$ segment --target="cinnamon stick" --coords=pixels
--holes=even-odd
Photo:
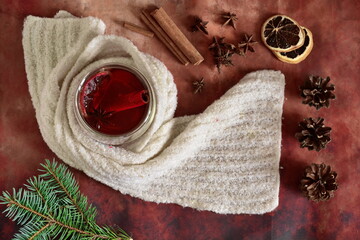
[[[181,31],[172,20],[164,10],[163,8],[159,8],[150,13],[155,19],[156,21],[170,38],[179,48],[192,64],[197,65],[201,63],[204,59],[202,56]]]
[[[119,95],[118,94],[117,101],[113,102],[113,101],[110,102],[105,100],[101,103],[100,104],[106,113],[107,112],[118,112],[142,106],[148,103],[149,103],[149,99],[147,90],[143,90],[139,91],[133,92],[127,94]]]
[[[150,28],[164,45],[171,51],[182,64],[186,65],[190,64],[186,57],[174,43],[166,34],[151,16],[147,12],[143,11],[142,10],[141,17],[142,21]]]
[[[154,33],[143,28],[128,22],[124,22],[123,26],[125,26],[123,27],[132,31],[143,35],[149,37],[153,37],[154,35]]]

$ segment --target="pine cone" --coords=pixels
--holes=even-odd
[[[326,201],[334,196],[334,192],[338,187],[336,180],[337,174],[335,171],[331,171],[331,167],[323,163],[321,164],[317,164],[313,163],[305,169],[304,176],[300,183],[300,188],[303,193],[308,199],[317,202],[322,201]]]
[[[300,143],[300,147],[303,148],[307,147],[309,151],[310,150],[314,150],[319,151],[324,148],[325,148],[327,144],[331,141],[330,134],[331,129],[330,127],[326,127],[323,123],[324,119],[323,118],[319,118],[315,120],[311,118],[306,118],[298,124],[301,128],[301,132],[296,133],[295,136],[299,141]]]
[[[302,87],[300,87],[301,93],[301,97],[305,98],[302,103],[307,104],[311,106],[314,106],[317,110],[324,106],[328,108],[330,104],[330,99],[335,99],[335,95],[331,92],[336,89],[334,88],[336,87],[332,84],[328,85],[329,81],[330,81],[330,77],[323,78],[318,76],[311,76],[307,79]]]

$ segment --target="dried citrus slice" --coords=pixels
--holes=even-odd
[[[262,27],[262,39],[264,43],[267,47],[273,51],[284,52],[288,52],[298,48],[304,44],[305,35],[302,29],[298,23],[294,20],[284,15],[275,15],[266,20]]]
[[[294,64],[299,63],[305,59],[310,53],[313,47],[313,38],[312,34],[310,30],[304,27],[301,28],[304,30],[305,36],[304,44],[299,48],[289,52],[279,52],[273,51],[273,52],[278,59],[284,62]]]

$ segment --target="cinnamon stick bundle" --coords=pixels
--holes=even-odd
[[[164,10],[163,8],[159,8],[150,13],[161,27],[175,44],[176,44],[181,51],[188,59],[192,64],[197,65],[201,63],[204,59],[202,56],[181,31],[172,20]]]
[[[168,36],[163,30],[156,22],[151,16],[150,14],[144,11],[142,11],[141,16],[142,21],[147,25],[147,27],[151,29],[160,40],[176,57],[182,64],[187,65],[190,63],[186,57],[175,44]]]

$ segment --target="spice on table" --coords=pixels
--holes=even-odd
[[[335,86],[332,84],[328,84],[330,81],[330,77],[323,78],[319,76],[309,76],[309,77],[306,81],[305,79],[304,85],[300,87],[301,93],[301,97],[305,98],[304,99],[302,103],[304,104],[308,104],[310,106],[314,106],[317,110],[321,108],[322,107],[326,107],[328,108],[330,104],[330,99],[334,99],[336,98],[333,92],[331,92],[335,90]]]
[[[315,120],[312,118],[306,118],[298,124],[300,125],[301,131],[297,133],[296,133],[295,137],[299,140],[301,149],[307,147],[309,151],[310,150],[314,150],[319,151],[324,148],[325,148],[327,144],[331,141],[330,135],[331,129],[330,127],[326,127],[323,123],[324,119],[319,117],[319,118]]]
[[[201,79],[193,82],[193,86],[195,90],[194,93],[195,94],[200,93],[203,89],[205,84],[204,82],[204,78],[202,77]]]
[[[253,45],[257,43],[258,42],[253,40],[253,35],[250,35],[250,36],[246,34],[244,34],[244,38],[242,39],[245,39],[238,44],[238,48],[243,50],[243,52],[245,55],[247,51],[254,52],[255,52],[254,47],[253,49]]]
[[[133,23],[124,22],[123,26],[127,29],[132,31],[143,35],[149,37],[153,37],[154,35],[154,33],[143,28],[139,26],[132,24]]]
[[[193,65],[198,65],[205,60],[204,59],[203,57],[181,31],[166,12],[165,12],[163,8],[158,8],[150,13],[150,14],[155,20],[158,24],[165,32],[181,51],[188,59]]]
[[[227,19],[224,23],[223,26],[228,25],[232,26],[235,30],[236,29],[235,22],[236,21],[239,19],[236,17],[236,14],[228,12],[228,13],[222,15],[222,18]]]
[[[332,171],[330,166],[323,163],[321,164],[316,164],[314,163],[309,166],[305,168],[304,175],[300,182],[300,188],[303,193],[308,199],[317,202],[322,201],[326,201],[334,196],[334,191],[336,191],[338,187],[336,180],[337,174],[335,171]]]
[[[152,17],[150,14],[145,11],[142,11],[141,16],[140,14],[141,19],[155,34],[158,38],[171,52],[181,63],[185,66],[189,64],[189,60],[187,58],[179,48],[169,37],[166,33],[160,26]]]
[[[235,53],[236,53],[236,49],[237,49],[235,45],[230,43],[224,42],[224,38],[220,38],[219,42],[219,46],[225,51],[230,53],[231,55]]]
[[[221,65],[228,66],[234,66],[233,62],[232,64],[232,58],[231,60],[232,54],[230,51],[226,51],[225,53],[219,56],[215,56],[215,62],[218,69],[219,73],[221,72]]]
[[[230,43],[224,42],[224,38],[219,38],[219,40],[215,37],[213,37],[213,43],[208,47],[213,53],[215,64],[217,68],[219,73],[221,72],[221,67],[222,65],[227,66],[233,66],[232,59],[233,54],[237,54],[241,56],[243,56],[243,52],[234,45]]]
[[[201,18],[197,17],[196,16],[195,21],[194,25],[191,28],[192,33],[193,32],[200,31],[207,35],[208,35],[208,31],[206,29],[207,27],[206,26],[208,23],[208,21],[203,21]]]
[[[219,54],[221,53],[219,52],[221,49],[218,39],[215,37],[213,37],[213,41],[211,45],[207,48],[210,50],[213,50]],[[222,42],[224,38],[220,38],[220,42]]]

